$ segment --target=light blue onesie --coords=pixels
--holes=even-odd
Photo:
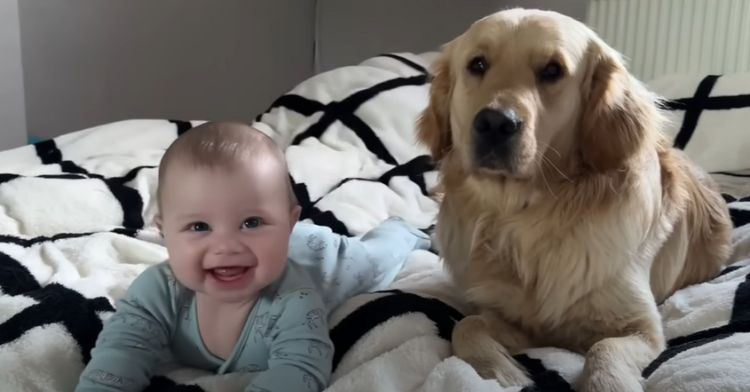
[[[431,244],[429,236],[413,227],[400,218],[393,217],[384,221],[359,238],[342,236],[334,233],[328,227],[300,222],[296,224],[291,236],[288,258],[305,270],[319,289],[329,314],[347,299],[362,293],[385,289],[391,284],[412,251],[418,249],[428,250]]]
[[[136,278],[123,299],[118,301],[116,313],[107,320],[92,352],[92,358],[82,374],[76,391],[140,391],[146,387],[157,369],[176,362],[183,366],[207,370],[220,374],[235,372],[250,372],[254,374],[245,392],[320,391],[327,385],[330,376],[333,347],[328,335],[327,318],[329,312],[347,298],[363,292],[380,289],[391,283],[412,250],[428,248],[430,244],[427,236],[398,219],[389,219],[358,239],[337,235],[325,227],[304,223],[297,223],[290,238],[289,263],[281,279],[263,291],[249,316],[232,354],[226,361],[211,354],[202,342],[197,322],[194,293],[176,282],[166,262],[149,268]]]

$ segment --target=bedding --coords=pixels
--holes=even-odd
[[[666,131],[679,147],[684,149],[694,160],[706,170],[713,172],[747,170],[750,162],[746,149],[750,141],[747,135],[747,126],[750,119],[750,73],[732,73],[723,75],[715,74],[668,74],[657,77],[649,81],[648,86],[667,100],[664,105],[671,121]]]
[[[103,323],[130,283],[144,268],[167,258],[154,224],[156,171],[160,156],[172,140],[201,121],[150,119],[110,123],[0,153],[0,385],[7,391],[70,391],[74,386]],[[255,119],[255,126],[272,136],[285,150],[294,187],[303,208],[302,219],[350,236],[360,235],[386,217],[396,215],[429,232],[439,207],[431,195],[438,179],[425,148],[416,142],[414,122],[427,102],[430,64],[436,53],[399,53],[376,56],[361,63],[316,75],[277,99]],[[331,337],[335,345],[334,371],[329,391],[503,391],[494,381],[480,379],[470,366],[451,355],[449,341],[454,322],[472,311],[451,284],[435,252],[414,251],[390,288],[353,297],[330,314]],[[721,183],[733,216],[735,252],[729,266],[714,280],[678,291],[660,307],[670,346],[644,371],[648,391],[743,391],[750,385],[750,279],[750,174],[737,170],[750,168],[743,155],[729,157],[713,149],[714,138],[694,139],[684,144],[688,153],[699,157]],[[571,391],[584,362],[579,354],[542,346],[515,356],[528,369],[538,391]],[[242,391],[243,374],[216,376],[193,369],[177,369],[153,378],[149,391]],[[670,83],[654,84],[668,99],[677,131],[687,122],[695,135],[710,131],[715,121],[691,120],[679,102],[694,95],[704,77],[675,81],[692,86],[669,94]],[[734,132],[730,141],[718,135],[728,149],[742,144],[749,136]]]

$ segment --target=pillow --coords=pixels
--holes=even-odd
[[[750,144],[750,73],[737,73],[722,75],[686,75],[674,74],[657,77],[646,84],[650,89],[666,99],[664,106],[670,120],[665,132],[672,138],[676,147],[682,149],[697,163],[709,172],[726,172],[750,169],[750,155],[748,151]]]
[[[399,216],[418,228],[425,229],[432,225],[438,205],[428,194],[438,179],[427,150],[416,138],[416,121],[428,103],[429,79],[428,68],[436,54],[429,52],[424,54],[404,53],[390,53],[370,58],[356,65],[342,67],[312,76],[273,102],[267,110],[256,118],[255,127],[271,136],[285,150],[291,179],[302,209],[301,219],[329,228],[340,235],[361,235],[389,216]]]

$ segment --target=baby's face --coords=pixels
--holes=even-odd
[[[290,209],[283,170],[276,168],[271,160],[257,160],[231,169],[217,168],[197,168],[175,162],[166,172],[167,180],[161,194],[161,226],[170,258],[169,262],[178,280],[188,288],[223,302],[241,302],[255,299],[259,291],[278,279],[286,266],[289,238],[299,213]]]

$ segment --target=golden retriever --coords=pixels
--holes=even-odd
[[[504,386],[530,384],[528,376],[511,357],[521,349],[538,346],[557,346],[583,353],[586,361],[577,386],[584,391],[636,391],[642,389],[641,370],[666,347],[657,304],[680,288],[717,275],[730,250],[731,223],[726,206],[709,177],[691,164],[683,154],[671,148],[661,130],[664,123],[656,97],[627,71],[619,54],[582,23],[555,12],[511,8],[475,21],[466,32],[445,45],[435,66],[429,104],[419,120],[418,138],[429,147],[441,173],[442,198],[435,235],[440,251],[459,288],[480,311],[461,320],[454,329],[452,344],[455,354],[470,363],[482,377],[496,379]]]

